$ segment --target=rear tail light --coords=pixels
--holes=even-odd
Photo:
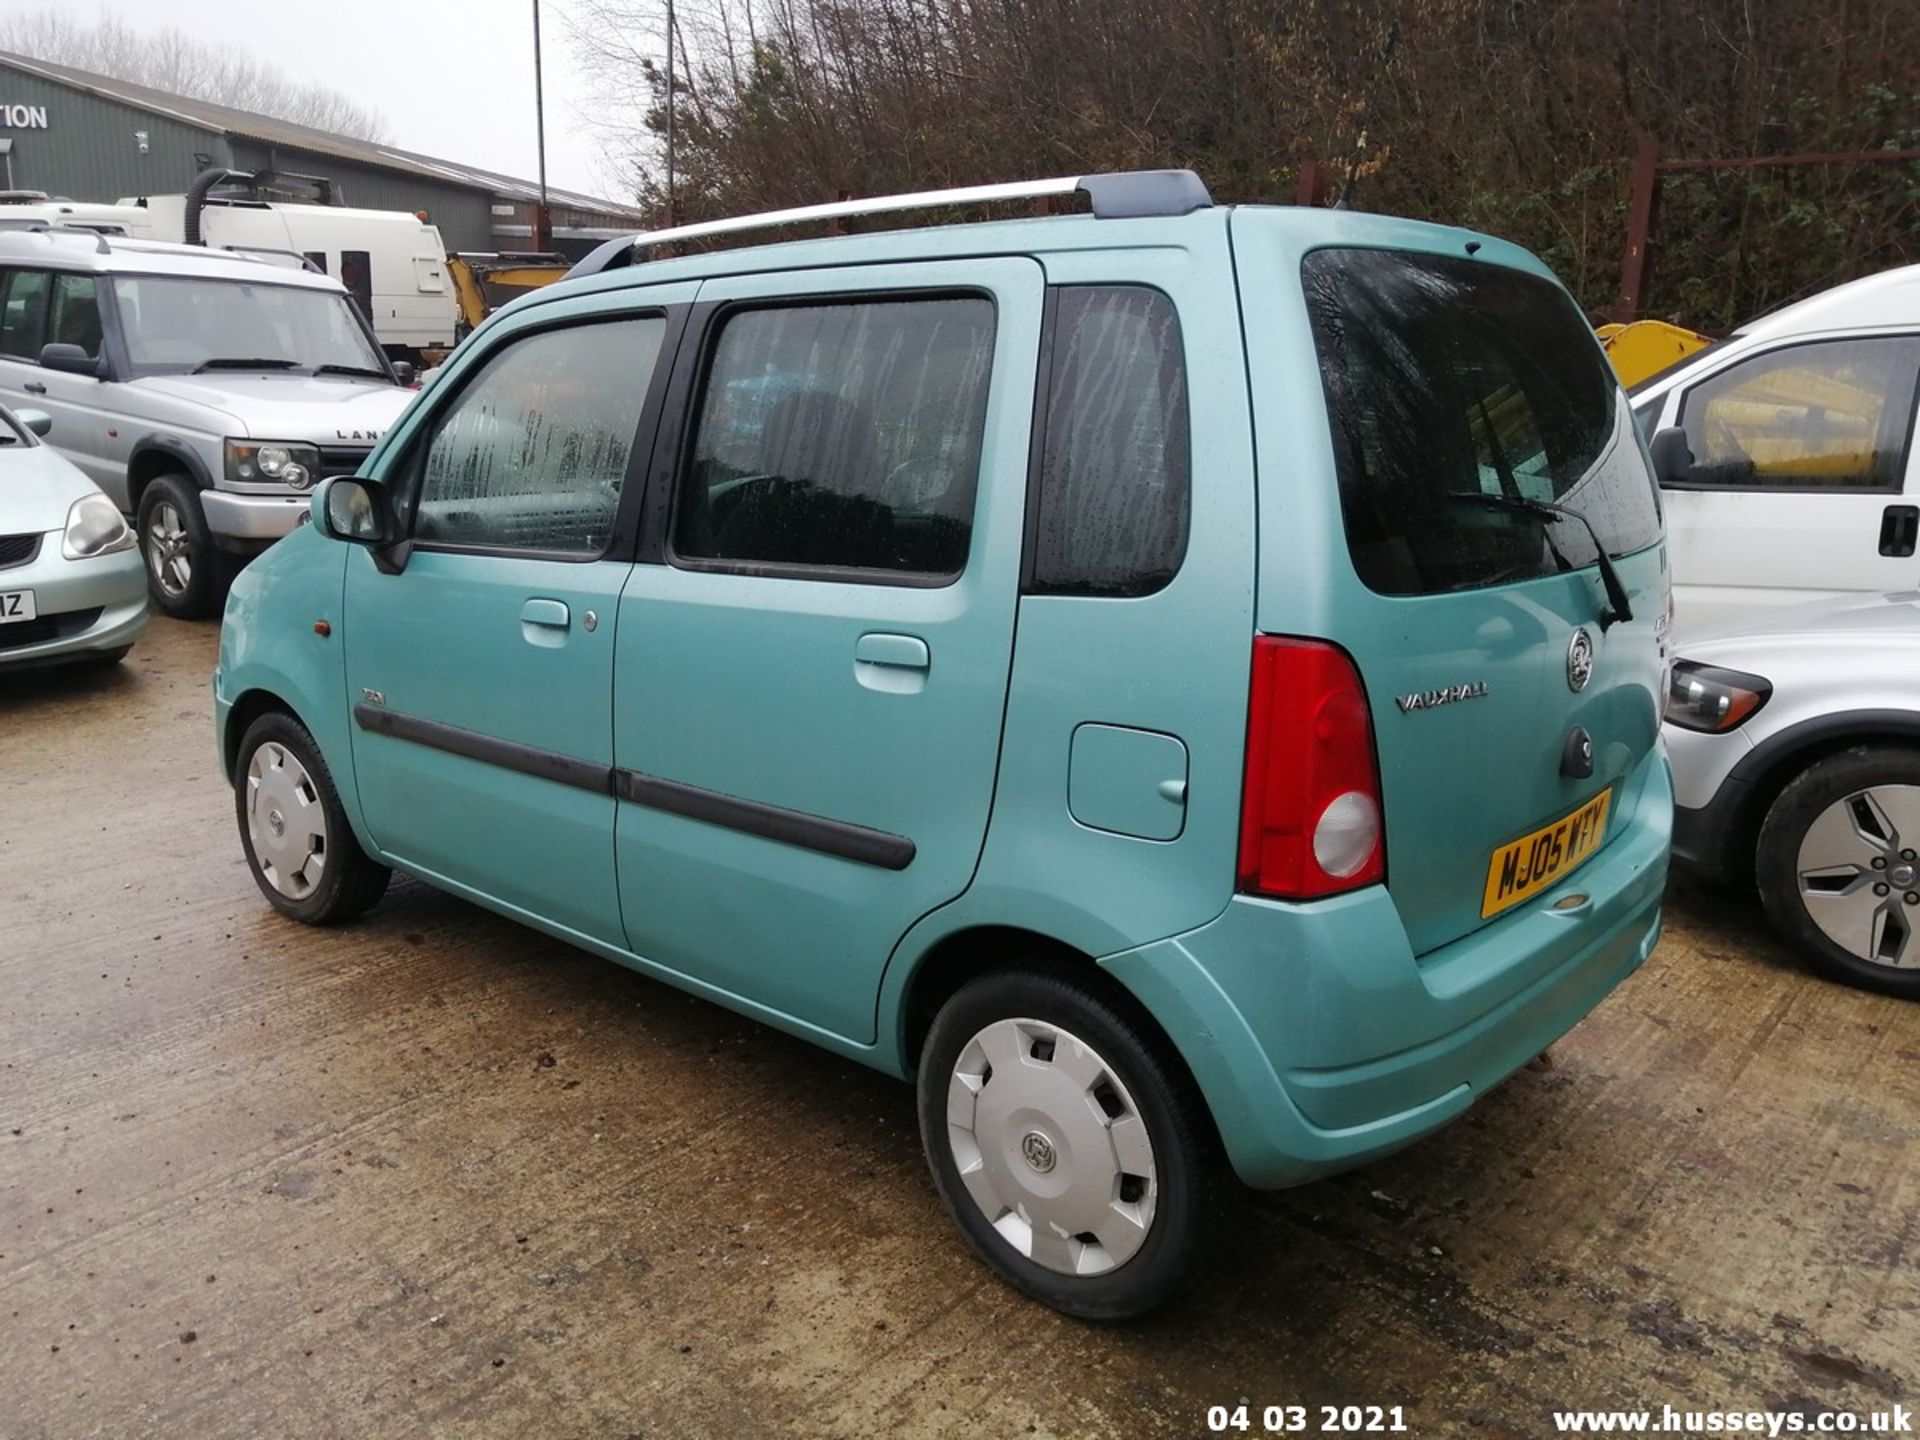
[[[1382,811],[1375,746],[1365,694],[1351,657],[1326,642],[1261,636],[1254,643],[1237,880],[1242,891],[1279,898],[1308,900],[1380,882],[1385,872]]]

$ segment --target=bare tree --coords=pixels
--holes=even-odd
[[[67,66],[172,93],[277,117],[294,123],[369,140],[386,140],[389,130],[382,114],[327,86],[295,81],[279,68],[236,50],[194,38],[181,30],[140,31],[110,16],[86,25],[59,8],[12,16],[0,22],[0,50]]]

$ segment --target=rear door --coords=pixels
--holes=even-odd
[[[767,274],[706,282],[682,352],[683,436],[660,448],[650,483],[650,532],[620,604],[614,717],[620,890],[632,949],[647,959],[837,1036],[872,1041],[878,978],[896,941],[919,917],[967,888],[987,830],[1011,657],[1042,295],[1040,267],[1023,258]]]
[[[1776,346],[1730,363],[1683,389],[1667,423],[1684,427],[1695,461],[1686,478],[1665,487],[1678,627],[1690,633],[1738,621],[1760,610],[1849,592],[1905,589],[1920,583],[1920,486],[1912,478],[1916,377],[1920,377],[1920,335],[1879,334],[1832,336]]]
[[[1327,249],[1307,254],[1302,270],[1340,497],[1339,531],[1357,583],[1336,606],[1324,634],[1352,652],[1368,692],[1381,772],[1389,888],[1417,954],[1446,944],[1551,889],[1546,882],[1634,821],[1633,803],[1656,737],[1666,599],[1658,503],[1624,397],[1580,311],[1556,283],[1522,269],[1464,257],[1389,250]],[[1534,501],[1563,506],[1592,522],[1630,592],[1632,619],[1611,617],[1588,530],[1576,520],[1526,510]],[[1312,483],[1306,467],[1281,484]],[[1326,583],[1344,591],[1348,582],[1334,571]]]

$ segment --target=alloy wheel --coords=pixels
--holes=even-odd
[[[1808,916],[1831,941],[1868,963],[1903,969],[1920,969],[1920,855],[1920,786],[1881,784],[1841,797],[1818,815],[1802,837],[1796,865],[1800,896]]]
[[[149,520],[146,542],[148,564],[155,581],[166,595],[177,598],[186,594],[192,579],[191,542],[182,516],[173,502],[161,500],[154,507]]]
[[[321,879],[327,856],[327,824],[324,806],[313,780],[298,758],[280,742],[268,741],[255,748],[247,769],[245,813],[249,844],[262,875],[278,894],[301,901],[311,895]]]
[[[995,1230],[1022,1256],[1049,1270],[1078,1277],[1105,1274],[1128,1262],[1144,1243],[1153,1223],[1159,1188],[1154,1151],[1146,1124],[1124,1082],[1094,1048],[1055,1024],[1031,1019],[1004,1019],[984,1027],[962,1048],[948,1082],[947,1132],[960,1181]]]

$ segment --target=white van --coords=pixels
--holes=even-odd
[[[216,195],[205,199],[201,213],[202,240],[210,247],[241,251],[292,252],[340,281],[360,303],[389,355],[418,362],[422,351],[453,346],[458,309],[445,264],[446,249],[437,227],[409,212],[357,209],[340,206],[242,199]],[[152,238],[175,241],[187,240],[187,195],[159,195],[120,201],[123,207],[143,207],[153,219]]]
[[[389,358],[419,364],[456,343],[457,301],[446,267],[446,251],[438,228],[410,212],[357,209],[337,205],[271,201],[214,193],[199,203],[199,240],[209,248],[251,253],[297,267],[301,260],[340,281],[359,304]],[[189,242],[189,194],[123,198],[114,206],[22,194],[0,203],[0,226],[42,223],[93,229],[107,234],[176,243]]]
[[[1688,635],[1741,622],[1761,610],[1853,592],[1920,589],[1920,460],[1914,446],[1916,381],[1920,376],[1920,266],[1908,266],[1842,285],[1765,316],[1634,388],[1630,395],[1639,426],[1653,444],[1667,518],[1677,632]]]

